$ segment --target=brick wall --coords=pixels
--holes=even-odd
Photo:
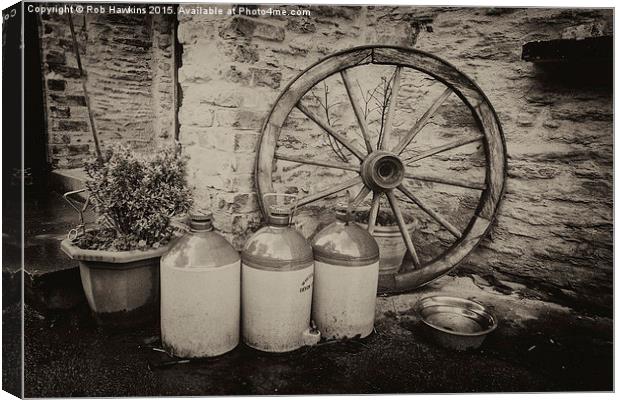
[[[380,7],[311,7],[311,16],[297,17],[192,16],[179,14],[178,36],[183,48],[183,67],[178,71],[184,99],[179,111],[180,139],[190,160],[191,180],[196,187],[199,204],[213,208],[217,227],[239,247],[260,222],[253,175],[256,145],[263,120],[283,87],[303,69],[328,54],[358,45],[380,43],[410,46],[438,55],[462,70],[480,85],[496,109],[504,129],[508,153],[508,172],[506,192],[494,229],[459,271],[472,270],[504,290],[518,289],[526,293],[610,309],[612,290],[612,92],[610,83],[585,82],[584,72],[546,69],[521,60],[521,45],[530,40],[559,38],[581,30],[592,32],[591,26],[610,31],[612,14],[610,10],[406,8]],[[323,134],[297,111],[292,111],[279,144],[283,149],[307,157],[324,158],[330,148]],[[426,149],[454,139],[455,135],[476,128],[468,112],[452,98],[424,130],[419,145]],[[343,178],[343,172],[278,162],[276,189],[307,194]],[[428,78],[412,75],[407,77],[399,107],[410,107],[398,115],[395,136],[407,130],[435,96],[437,88]],[[425,197],[438,210],[452,217],[455,225],[462,228],[477,203],[476,194],[417,184],[416,191],[430,190]],[[484,162],[480,146],[472,145],[424,164],[430,171],[444,168],[444,173],[478,177]],[[414,240],[424,253],[425,249],[450,245],[446,234],[424,215],[408,209],[420,218]],[[338,105],[334,109],[338,129],[356,141],[348,127],[355,125],[351,112]],[[310,222],[317,209],[302,210],[298,219],[305,234],[311,235],[319,224]],[[367,85],[386,71],[373,70],[356,78]],[[330,90],[335,100],[343,98],[342,85],[332,81]],[[310,107],[319,112],[320,102],[307,97]],[[470,165],[462,165],[463,156],[473,157]]]
[[[174,138],[173,125],[175,111],[172,105],[174,68],[172,38],[172,19],[168,17],[143,15],[81,14],[73,17],[83,67],[87,76],[87,90],[101,144],[131,140],[132,145],[141,145]],[[42,15],[40,30],[48,130],[48,161],[53,168],[69,168],[80,167],[85,156],[94,150],[85,99],[71,37],[67,15]]]

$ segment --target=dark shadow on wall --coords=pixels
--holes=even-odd
[[[36,13],[25,13],[24,34],[24,132],[24,166],[32,177],[25,182],[26,195],[31,191],[44,190],[48,179],[49,167],[47,161],[47,133],[44,100],[44,91],[41,67],[42,63],[40,42],[38,31],[38,19]]]
[[[549,85],[565,87],[564,88],[577,90],[581,89],[592,90],[594,89],[607,92],[611,95],[613,91],[613,63],[611,59],[609,60],[599,60],[576,62],[561,62],[539,63],[535,63],[535,70],[537,74],[537,78]]]

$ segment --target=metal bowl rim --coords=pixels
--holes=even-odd
[[[441,332],[456,336],[474,337],[483,336],[488,334],[496,329],[498,325],[498,321],[485,306],[478,302],[471,300],[452,296],[438,295],[431,295],[420,299],[416,305],[416,310],[420,317],[423,323],[432,328]],[[443,328],[428,322],[421,312],[424,308],[423,303],[429,300],[433,300],[437,302],[441,305],[441,301],[437,300],[441,298],[449,299],[464,304],[472,304],[480,308],[474,311],[480,313],[491,321],[491,326],[485,330],[475,333],[471,333],[452,331]],[[474,313],[473,309],[462,308]],[[450,304],[443,304],[447,306],[455,306]]]

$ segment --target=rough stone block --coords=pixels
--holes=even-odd
[[[87,121],[69,120],[54,120],[52,126],[52,130],[57,131],[88,131],[89,125]]]
[[[259,86],[268,87],[274,89],[278,89],[280,86],[282,78],[282,73],[276,70],[261,68],[250,68],[250,72],[252,73],[252,82],[254,86]]]
[[[171,67],[171,64],[168,62],[163,62],[158,65],[158,68],[164,72],[166,72],[170,71]]]
[[[43,27],[43,36],[49,36],[58,38],[59,37],[64,37],[69,33],[68,29],[69,28],[62,25],[57,24],[48,22],[42,23]]]
[[[244,152],[255,152],[257,148],[258,142],[260,138],[258,132],[254,133],[236,132],[234,135],[234,151],[243,153]]]
[[[66,78],[80,78],[80,73],[79,69],[59,64],[51,63],[47,63],[49,70],[58,74]]]
[[[240,235],[244,237],[248,236],[260,228],[261,224],[261,218],[257,214],[253,213],[254,214],[248,214],[234,215],[232,223],[232,233],[236,235]]]
[[[50,94],[51,101],[58,104],[65,105],[71,105],[86,106],[86,101],[84,96],[74,96],[76,95],[63,96],[54,94]]]
[[[231,154],[234,150],[234,138],[233,131],[226,129],[211,129],[198,136],[198,142],[200,146],[205,149],[214,149],[218,151],[222,151]]]
[[[65,64],[66,60],[65,54],[64,53],[56,52],[51,52],[45,55],[45,61],[49,64]]]
[[[70,94],[81,94],[83,90],[82,88],[82,84],[81,79],[77,78],[79,79],[62,79],[65,83],[65,93]]]
[[[225,180],[235,172],[235,160],[230,153],[226,152],[214,152],[207,157],[202,157],[200,161],[200,167],[203,171],[207,171],[207,173],[221,175]]]
[[[233,90],[232,91],[229,83],[213,81],[205,84],[193,84],[189,86],[183,91],[184,99],[188,99],[190,101],[213,106],[229,108],[235,108],[240,106],[247,94],[241,92],[241,88]]]
[[[230,192],[235,192],[239,191],[244,192],[248,192],[254,190],[254,182],[253,173],[240,174],[236,173],[235,174],[221,175],[222,181],[222,185],[221,189]]]
[[[345,7],[335,6],[312,6],[311,8],[312,14],[314,18],[340,18],[344,19],[351,20],[357,16],[363,11],[363,7],[359,6],[349,6]]]
[[[72,142],[71,137],[72,136],[66,133],[52,133],[50,136],[50,141],[48,142],[55,144],[68,144]]]
[[[260,58],[258,50],[256,45],[241,43],[239,45],[235,46],[232,55],[233,61],[252,64],[258,62]]]
[[[69,107],[59,106],[50,106],[50,114],[52,118],[69,118],[71,114],[70,112],[70,108]]]
[[[289,18],[287,22],[286,29],[293,32],[300,33],[313,33],[317,31],[316,25],[312,21],[310,17],[299,17],[297,18]]]
[[[560,124],[556,121],[552,120],[547,120],[543,122],[543,126],[550,129],[555,129],[559,128]]]
[[[220,233],[224,235],[228,238],[227,234],[230,234],[232,239],[232,214],[217,209],[215,203],[212,208],[213,216],[214,217],[213,224],[215,229]]]
[[[258,111],[254,111],[243,109],[226,109],[222,108],[215,111],[215,121],[214,126],[225,128],[233,128],[236,130],[260,130],[265,113]]]
[[[69,156],[70,155],[81,155],[88,154],[89,152],[89,144],[74,144],[67,146]]]
[[[66,81],[62,80],[54,79],[49,79],[47,82],[47,86],[49,90],[56,91],[64,91],[66,86]]]
[[[206,106],[202,106],[199,104],[195,104],[189,108],[189,106],[181,108],[178,115],[179,123],[184,126],[188,126],[205,127],[205,128],[212,127],[214,122],[214,112],[211,107]]]
[[[157,15],[155,18],[154,23],[156,32],[160,34],[165,34],[170,33],[171,27],[172,29],[173,20],[174,16],[170,15]]]
[[[245,85],[250,85],[252,78],[252,72],[250,71],[238,68],[232,64],[224,74],[225,79],[230,82]]]
[[[50,144],[50,148],[53,155],[62,156],[71,156],[88,154],[89,150],[89,144],[84,144],[64,145]]]
[[[201,175],[199,182],[197,184],[219,191],[228,191],[228,187],[224,181],[224,178],[220,175]]]
[[[87,119],[88,117],[88,108],[84,106],[73,105],[69,108],[70,112],[70,117],[74,118]]]
[[[227,193],[223,192],[221,193],[217,193],[214,197],[215,204],[219,211],[231,214],[248,213],[258,211],[258,203],[256,193]]]
[[[253,173],[255,169],[256,158],[254,153],[240,153],[236,152],[236,167],[235,169],[236,173],[245,174]]]
[[[235,111],[235,117],[232,126],[235,128],[243,130],[259,130],[262,126],[264,118],[266,113],[259,111],[255,111],[243,109]]]
[[[285,30],[281,27],[256,19],[250,18],[243,16],[236,16],[232,18],[230,24],[219,34],[223,37],[232,37],[240,35],[247,37],[254,37],[274,41],[283,41],[285,37]]]
[[[168,35],[163,35],[158,37],[158,48],[162,50],[164,50],[168,49],[171,45],[171,37]]]
[[[529,127],[533,126],[534,122],[534,120],[532,116],[528,114],[522,113],[518,115],[517,121],[517,125],[523,127]]]

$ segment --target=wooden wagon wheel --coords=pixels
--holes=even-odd
[[[411,290],[426,284],[450,271],[469,254],[485,235],[494,219],[503,193],[506,167],[504,138],[498,118],[486,96],[475,83],[452,65],[428,53],[406,48],[387,46],[364,46],[343,51],[324,58],[301,73],[285,88],[275,103],[263,127],[258,151],[255,175],[261,208],[264,215],[266,206],[262,201],[262,194],[274,191],[272,177],[274,163],[279,160],[358,172],[358,176],[299,199],[299,206],[306,205],[363,183],[363,187],[355,198],[353,203],[358,204],[372,192],[372,199],[368,229],[374,231],[381,196],[385,195],[397,221],[413,265],[402,269],[393,277],[386,291],[395,292]],[[277,142],[282,128],[293,108],[296,108],[352,154],[360,163],[327,162],[284,156],[277,152]],[[368,127],[354,93],[348,69],[367,64],[394,66],[391,96],[385,119],[385,131],[375,146],[369,138]],[[444,91],[399,141],[395,147],[385,149],[392,125],[403,68],[411,68],[432,77],[447,87]],[[469,109],[481,134],[473,139],[461,139],[405,158],[402,154],[438,109],[454,93]],[[338,74],[345,88],[362,135],[366,149],[362,150],[302,103],[302,97],[319,82]],[[479,203],[465,230],[460,231],[403,184],[403,180],[415,180],[456,186],[480,192]],[[432,177],[419,170],[408,168],[411,163],[473,142],[482,142],[486,161],[484,182],[476,183],[454,177]],[[454,236],[455,242],[439,256],[427,261],[421,261],[405,223],[396,193],[403,195]]]

